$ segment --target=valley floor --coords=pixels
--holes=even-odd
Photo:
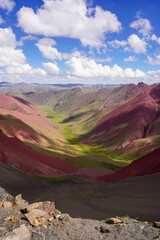
[[[97,219],[105,219],[106,217],[121,216],[127,216],[135,218],[139,220],[156,221],[160,220],[160,179],[160,173],[142,177],[138,177],[117,182],[107,183],[85,182],[81,183],[65,182],[45,182],[32,179],[10,168],[6,168],[2,163],[0,166],[0,185],[13,195],[22,194],[23,198],[30,202],[44,201],[48,200],[55,201],[57,209],[63,212],[69,213],[73,217],[79,217]]]

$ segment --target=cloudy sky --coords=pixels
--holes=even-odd
[[[149,84],[160,82],[160,0],[100,0],[0,0],[0,81],[21,82],[58,83],[84,83],[89,84],[100,83],[104,84],[135,83],[142,81]]]

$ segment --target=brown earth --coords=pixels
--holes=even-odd
[[[48,200],[51,201],[55,201],[57,207],[60,211],[68,213],[73,217],[80,217],[96,219],[105,219],[106,217],[123,216],[127,215],[140,220],[155,221],[159,221],[160,213],[160,173],[141,177],[137,177],[115,182],[106,182],[76,183],[69,181],[62,182],[44,181],[40,181],[36,180],[5,166],[5,165],[0,164],[0,185],[13,195],[15,195],[22,193],[23,198],[30,202],[44,201]]]

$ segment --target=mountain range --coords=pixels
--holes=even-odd
[[[0,161],[11,167],[31,175],[40,175],[50,177],[70,176],[85,177],[93,180],[104,181],[119,180],[125,178],[155,173],[160,171],[160,159],[159,155],[160,143],[160,84],[147,85],[141,82],[137,85],[131,84],[119,86],[104,86],[100,85],[96,86],[85,86],[80,84],[56,85],[24,84],[26,83],[14,84],[3,82],[0,85]]]

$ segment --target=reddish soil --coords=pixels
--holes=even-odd
[[[9,137],[5,135],[0,130],[0,162],[2,162],[12,167],[24,172],[35,175],[54,176],[73,174],[77,172],[77,168],[74,167],[60,159],[47,156],[41,153],[37,152],[24,144],[19,140],[15,137]]]
[[[136,139],[146,138],[147,128],[151,122],[154,126],[154,124],[160,116],[159,108],[160,98],[160,84],[155,84],[148,87],[148,89],[131,100],[124,104],[119,107],[102,118],[97,124],[92,131],[92,136],[83,142],[87,144],[90,143],[94,140],[98,141],[98,138],[103,137],[103,142],[101,138],[101,143],[108,144],[112,143],[112,144],[122,148],[128,145]]]
[[[40,111],[35,106],[28,102],[22,99],[18,98],[17,99],[4,94],[0,93],[0,108],[11,110],[17,110],[24,113],[25,112],[28,110],[31,111]]]
[[[78,174],[83,175],[88,177],[92,177],[90,178],[95,177],[102,176],[102,175],[114,173],[113,171],[105,168],[81,168],[80,170],[79,168]]]
[[[137,160],[136,160],[129,165],[123,169],[115,173],[98,177],[96,180],[103,181],[118,181],[124,179],[133,177],[137,176],[141,176],[148,175],[160,172],[160,148],[156,150],[155,150],[152,152],[141,158]]]
[[[59,126],[51,122],[50,119],[46,118],[44,113],[40,111],[40,110],[30,103],[22,99],[18,98],[16,99],[12,97],[2,94],[0,94],[0,120],[4,120],[5,121],[0,121],[0,128],[9,136],[15,136],[21,140],[24,141],[34,142],[32,143],[38,142],[43,146],[48,146],[48,142],[44,139],[47,138],[51,139],[54,143],[59,143],[59,139],[64,140],[65,139],[63,135]],[[35,131],[44,136],[43,138],[33,133]],[[13,122],[10,118],[15,119],[14,124]],[[8,118],[2,115],[8,115]]]

